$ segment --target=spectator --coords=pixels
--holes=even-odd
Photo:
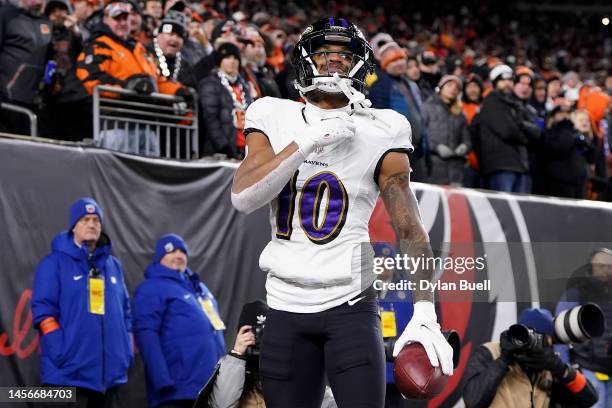
[[[244,155],[244,150],[246,143],[244,133],[244,115],[248,106],[252,101],[248,90],[248,86],[239,74],[240,60],[240,50],[231,43],[223,43],[216,52],[216,69],[206,78],[201,81],[198,86],[198,91],[205,131],[205,153],[211,152],[225,154],[228,158],[242,159]]]
[[[53,24],[51,48],[49,58],[55,65],[54,72],[45,79],[44,105],[41,117],[41,136],[72,141],[80,141],[86,138],[92,139],[92,108],[91,99],[76,76],[76,60],[82,49],[82,38],[76,17],[71,14],[72,6],[65,0],[52,0],[47,2],[45,13]],[[80,2],[78,7],[82,7],[87,2]]]
[[[146,0],[144,3],[144,14],[152,17],[155,19],[156,23],[160,22],[162,18],[163,12],[162,2],[159,0]]]
[[[521,342],[513,341],[509,329],[501,333],[499,342],[490,342],[480,345],[470,357],[464,377],[463,398],[466,406],[472,408],[491,407],[524,407],[533,406],[546,408],[552,406],[591,407],[597,400],[597,393],[592,384],[580,371],[565,363],[554,353],[552,345],[553,321],[551,313],[546,309],[525,309],[519,316],[518,323],[533,331],[537,335],[543,336],[542,344],[525,347]]]
[[[536,119],[539,129],[544,132],[546,125],[546,121],[548,112],[546,108],[547,94],[547,86],[546,82],[543,77],[537,75],[535,76],[533,92],[529,104],[535,111],[537,119]]]
[[[452,75],[445,75],[441,79],[436,89],[436,93],[424,103],[423,108],[424,125],[430,138],[432,153],[432,171],[428,181],[429,183],[460,186],[463,179],[465,157],[470,148],[469,134],[467,128],[467,122],[461,108],[460,95],[463,83],[459,77]]]
[[[39,90],[44,74],[48,47],[52,37],[51,22],[42,14],[45,0],[19,0],[16,6],[8,4],[0,8],[0,100],[29,109],[37,113],[42,102],[42,96]],[[30,134],[30,126],[28,118],[23,114],[11,112],[3,109],[0,112],[0,131],[22,134]]]
[[[195,79],[198,83],[203,79],[210,75],[211,71],[216,68],[216,62],[217,58],[216,51],[221,45],[227,42],[234,44],[240,49],[242,48],[243,44],[239,42],[238,37],[240,31],[238,25],[232,20],[225,20],[216,24],[210,36],[213,47],[213,51],[197,62],[193,70]]]
[[[82,82],[89,94],[93,94],[93,88],[98,85],[106,85],[130,89],[144,95],[156,92],[179,95],[187,98],[191,97],[187,88],[158,74],[154,59],[141,43],[129,38],[129,26],[128,19],[131,8],[131,4],[124,2],[112,2],[105,7],[103,22],[92,35],[92,40],[78,57],[77,76]],[[132,127],[126,130],[117,128],[101,133],[101,146],[113,150],[125,150],[125,138],[128,137],[128,152],[153,155],[159,155],[159,147],[155,136],[151,131],[145,132],[142,128],[138,134]],[[149,150],[146,149],[148,139]],[[116,96],[110,92],[110,96]]]
[[[92,33],[98,30],[99,25],[103,23],[104,13],[104,1],[96,1],[93,13],[87,17],[82,26],[83,38],[84,44],[88,44],[92,39]]]
[[[188,247],[184,240],[176,234],[168,234],[161,237],[156,244],[153,261],[145,270],[145,281],[137,287],[133,301],[134,317],[134,331],[145,366],[148,402],[150,407],[192,407],[200,390],[212,374],[217,362],[225,353],[223,334],[225,327],[220,317],[217,302],[206,286],[201,282],[198,276],[187,267],[188,257]]]
[[[82,407],[118,407],[120,402],[116,387],[127,382],[127,371],[133,360],[133,347],[131,335],[131,318],[128,294],[124,281],[123,269],[119,261],[111,254],[111,241],[103,231],[104,221],[102,209],[92,198],[84,198],[75,202],[70,209],[68,229],[56,236],[52,243],[52,251],[39,264],[33,281],[32,312],[34,325],[39,330],[41,347],[40,368],[42,385],[76,387],[76,402]]]
[[[593,407],[598,408],[605,408],[610,406],[612,399],[612,356],[610,349],[612,345],[612,333],[610,329],[612,325],[612,251],[607,248],[600,248],[591,254],[588,264],[574,273],[568,282],[566,291],[557,305],[556,312],[560,312],[588,302],[594,302],[599,305],[603,312],[606,322],[607,331],[603,336],[591,339],[583,343],[574,344],[570,347],[563,345],[554,347],[560,354],[564,362],[578,365],[585,376],[594,385],[598,392],[599,400]]]
[[[592,134],[579,132],[570,118],[569,110],[562,106],[557,106],[552,113],[552,125],[545,133],[542,140],[542,147],[539,157],[542,174],[542,182],[538,193],[555,196],[581,199],[586,197],[586,184],[589,178],[589,164],[593,162],[594,147]],[[582,111],[581,113],[575,112],[572,119],[579,122],[585,115],[587,120],[586,125],[590,126],[586,112]]]
[[[131,6],[128,18],[129,35],[131,39],[141,42],[144,46],[148,44],[143,40],[142,35],[142,11],[139,5],[136,1],[132,0],[126,0]]]
[[[189,87],[196,87],[195,79],[192,77],[191,68],[186,61],[182,59],[182,51],[186,35],[187,35],[181,14],[175,11],[171,11],[161,22],[159,27],[155,30],[155,35],[152,46],[153,53],[156,57],[156,62],[158,69],[158,74],[174,81],[177,81]]]
[[[517,104],[513,99],[513,71],[508,65],[499,64],[492,69],[489,76],[494,86],[494,90],[485,97],[479,113],[475,116],[472,126],[472,140],[481,170],[481,174],[485,177],[488,188],[499,191],[528,193],[530,189],[528,156],[527,151],[528,137],[521,128]]]
[[[83,43],[89,40],[90,35],[89,31],[85,27],[85,23],[94,12],[96,10],[97,2],[96,0],[75,0],[72,2],[74,10],[74,17],[76,18],[78,29],[81,34]]]
[[[593,89],[585,86],[581,91],[577,106],[579,109],[583,109],[587,111],[589,115],[591,124],[591,128],[594,135],[595,153],[594,162],[595,160],[594,179],[590,199],[600,199],[604,196],[607,187],[608,189],[608,194],[612,193],[612,184],[609,179],[610,173],[609,166],[612,170],[612,156],[610,153],[610,143],[611,137],[608,120],[607,118],[612,108],[612,97],[596,89]]]
[[[378,49],[379,61],[382,70],[377,75],[377,79],[371,86],[368,94],[374,108],[387,109],[392,109],[404,115],[410,123],[412,131],[412,141],[415,149],[410,155],[410,160],[412,171],[411,180],[424,182],[429,174],[428,164],[429,160],[429,144],[426,127],[423,122],[421,95],[417,84],[406,76],[407,67],[406,52],[393,42],[388,42]]]
[[[407,60],[406,75],[408,79],[418,84],[419,84],[421,79],[421,73],[418,61],[416,57],[408,55]]]
[[[441,78],[440,69],[438,65],[438,59],[432,51],[426,51],[418,55],[419,69],[421,79],[417,82],[421,91],[423,101],[427,101],[435,93],[435,89]]]
[[[558,103],[555,102],[556,99],[562,97],[563,95],[561,77],[560,73],[556,72],[548,77],[547,84],[547,97],[546,108],[548,112],[552,111],[552,110]]]
[[[562,84],[562,89],[564,93],[564,97],[568,100],[574,103],[578,101],[581,88],[582,88],[583,84],[581,81],[579,74],[573,71],[568,71],[562,78],[563,86]]]
[[[189,38],[196,42],[201,46],[200,51],[204,53],[204,55],[208,55],[212,53],[213,49],[212,45],[209,40],[210,37],[207,35],[204,24],[201,21],[200,15],[193,11],[193,15],[194,17],[188,25]]]
[[[471,125],[474,117],[480,108],[483,99],[484,85],[482,79],[478,74],[470,73],[464,81],[462,97],[462,109],[468,125]],[[473,188],[481,188],[484,184],[480,174],[480,169],[476,155],[472,149],[467,153],[467,164],[464,170],[463,186]]]
[[[528,137],[528,143],[527,147],[529,160],[529,167],[530,173],[528,177],[529,186],[527,192],[536,191],[540,190],[541,178],[538,163],[537,153],[541,140],[541,135],[543,124],[538,124],[537,112],[529,103],[533,93],[533,85],[535,78],[534,71],[525,66],[518,66],[515,70],[514,99],[516,106],[515,112],[521,131]]]
[[[470,124],[478,111],[482,103],[484,90],[484,85],[481,77],[477,74],[471,73],[466,78],[463,85],[462,102],[462,109],[468,124]]]
[[[187,5],[186,3],[181,0],[171,0],[166,3],[166,11],[165,15],[167,16],[171,13],[181,13],[183,16],[183,23],[187,34],[183,48],[183,60],[187,62],[190,66],[194,66],[203,58],[208,54],[203,44],[200,43],[197,38],[192,37],[189,29],[191,25],[193,12]],[[172,19],[177,19],[177,17],[173,15]]]
[[[274,79],[274,74],[272,69],[266,65],[267,56],[263,37],[254,26],[249,26],[244,29],[239,41],[243,43],[244,45],[241,51],[242,67],[243,77],[249,82],[251,97],[254,100],[266,96],[277,97],[281,97],[280,90]]]

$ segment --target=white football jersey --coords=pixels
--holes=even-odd
[[[300,313],[311,313],[323,311],[339,305],[357,295],[373,282],[374,277],[370,270],[362,274],[362,265],[369,264],[373,252],[369,242],[368,223],[380,191],[375,180],[384,156],[389,151],[412,151],[410,123],[396,111],[372,109],[375,119],[365,111],[358,111],[352,115],[356,128],[355,136],[348,141],[311,153],[278,196],[270,202],[271,241],[260,255],[260,268],[268,274],[266,284],[268,305],[274,309]],[[245,132],[260,131],[267,136],[275,153],[280,152],[313,122],[334,110],[321,109],[309,103],[305,104],[289,100],[266,97],[252,103],[246,112]],[[348,107],[339,110],[350,111]]]

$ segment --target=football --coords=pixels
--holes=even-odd
[[[396,386],[401,393],[405,398],[425,400],[433,398],[440,394],[447,384],[449,377],[443,374],[441,368],[432,366],[424,348],[420,343],[412,343],[405,346],[400,352],[394,360],[393,371]]]

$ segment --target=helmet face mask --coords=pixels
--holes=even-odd
[[[336,74],[349,86],[359,91],[364,90],[366,74],[373,72],[373,54],[371,48],[358,28],[346,20],[329,18],[319,20],[308,27],[302,34],[294,49],[292,60],[296,73],[296,87],[303,94],[315,89],[330,93],[341,93],[336,81]],[[343,70],[339,71],[336,66],[337,60],[341,62]],[[350,62],[346,68],[344,66],[346,62]],[[342,48],[330,46],[342,46]]]

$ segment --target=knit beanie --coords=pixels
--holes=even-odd
[[[82,218],[87,215],[94,214],[98,215],[102,224],[103,220],[103,212],[101,208],[96,201],[92,198],[81,198],[71,205],[69,213],[69,231],[73,230],[76,223]]]
[[[177,249],[179,249],[188,255],[188,247],[183,238],[176,234],[171,233],[163,236],[157,241],[155,249],[154,262],[159,263],[164,256],[169,253],[173,252]]]

